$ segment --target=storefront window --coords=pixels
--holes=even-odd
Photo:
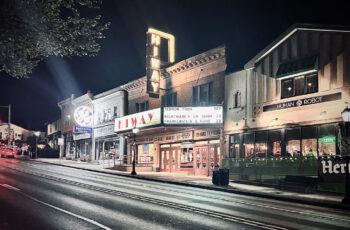
[[[337,129],[336,125],[332,124],[328,125],[325,125],[319,126],[319,136],[318,140],[319,146],[319,156],[328,155],[335,155],[336,153],[336,139]]]
[[[244,151],[244,157],[247,158],[254,158],[254,134],[252,133],[247,133],[243,135]]]
[[[258,158],[265,158],[267,155],[267,144],[265,143],[256,143],[255,146],[255,156]]]
[[[317,156],[317,140],[316,138],[314,139],[303,139],[302,142],[302,156]]]
[[[254,144],[245,144],[245,158],[254,158]]]
[[[281,143],[280,141],[276,141],[271,143],[272,147],[271,152],[273,157],[280,157],[281,155]]]
[[[259,131],[255,133],[255,156],[258,158],[266,158],[267,156],[267,148],[268,132],[266,131]]]
[[[141,163],[149,163],[153,162],[154,157],[155,153],[154,149],[153,144],[145,144],[141,145],[138,145],[138,161]],[[169,158],[168,156],[168,158],[167,161]]]
[[[181,157],[181,163],[184,163],[193,162],[193,148],[186,148],[184,149],[183,149]]]
[[[319,154],[320,156],[327,155],[335,155],[336,153],[336,137],[334,136],[326,136],[322,138],[317,139],[319,140]]]
[[[301,136],[301,131],[300,127],[296,128],[285,129],[286,135],[286,156],[292,156],[292,157],[296,156],[300,156],[301,154],[300,144],[302,143],[300,142]]]
[[[300,156],[300,140],[290,140],[287,142],[286,151],[287,156]]]
[[[282,135],[281,134],[281,130],[270,130],[268,133],[268,151],[267,153],[268,157],[279,157],[282,155],[281,146]]]
[[[236,135],[231,135],[230,138],[230,143],[229,158],[233,158],[237,159],[241,158],[239,157],[240,135],[238,134],[234,134]]]

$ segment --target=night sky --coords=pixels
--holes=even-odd
[[[12,122],[25,128],[33,130],[45,130],[44,123],[60,116],[60,111],[56,102],[69,97],[73,92],[77,97],[91,90],[94,95],[141,77],[145,75],[145,55],[146,33],[148,26],[173,34],[176,39],[176,62],[224,44],[227,46],[227,72],[243,69],[243,65],[288,28],[295,23],[304,23],[350,25],[350,18],[344,1],[252,1],[248,0],[242,1],[214,1],[196,0],[172,1],[166,0],[152,1],[142,0],[138,1],[130,0],[121,1],[104,0],[101,10],[96,12],[102,15],[102,21],[111,23],[110,29],[105,32],[106,39],[100,40],[101,49],[97,57],[87,57],[65,58],[49,57],[34,70],[29,79],[13,79],[1,71],[0,76],[0,105],[12,104]],[[0,120],[7,121],[7,109],[0,109]]]

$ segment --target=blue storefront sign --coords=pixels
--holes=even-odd
[[[88,127],[86,127],[74,126],[73,131],[73,133],[87,133],[91,134],[92,132],[92,128]]]

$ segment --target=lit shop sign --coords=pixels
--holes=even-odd
[[[133,129],[134,128],[141,128],[160,124],[161,122],[161,110],[162,109],[159,108],[155,109],[130,115],[115,119],[115,125],[114,130],[115,132],[119,132]]]
[[[211,107],[164,107],[164,113],[163,118],[164,124],[173,125],[194,125],[217,124],[223,124],[223,106],[213,106]]]
[[[80,134],[77,134],[73,135],[73,140],[78,140],[87,139],[91,138],[91,133],[84,133]]]
[[[92,132],[92,128],[88,127],[73,126],[73,133],[87,133],[91,134]]]
[[[114,131],[114,127],[113,125],[109,125],[107,126],[96,128],[94,130],[94,137],[96,138],[106,136],[115,135]]]
[[[335,143],[336,139],[335,136],[326,136],[322,138],[321,141],[323,144],[331,144]]]
[[[76,123],[80,126],[88,126],[88,127],[92,125],[93,119],[93,113],[91,108],[86,106],[79,106],[79,107],[75,109],[74,114],[74,118]]]
[[[345,158],[339,157],[320,157],[318,160],[318,174],[320,181],[325,182],[343,182],[345,178],[345,174],[350,172],[350,163],[348,166]]]
[[[277,104],[268,105],[263,107],[263,112],[267,112],[277,110],[286,109],[291,108],[304,106],[316,104],[326,102],[337,100],[341,99],[341,93],[336,93],[334,94],[326,95],[302,99],[291,101],[286,102]]]
[[[160,72],[161,66],[165,64],[172,63],[175,61],[175,37],[170,34],[150,28],[149,28],[147,33],[146,60],[146,65],[147,87],[147,92],[149,96],[159,98],[160,82],[160,77],[161,73]],[[161,43],[162,38],[168,40],[168,55],[167,60],[161,60],[161,55],[160,51]]]

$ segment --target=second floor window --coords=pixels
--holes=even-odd
[[[211,105],[212,101],[212,82],[198,86],[193,87],[193,105],[196,106],[202,106]]]
[[[143,101],[145,102],[137,103],[136,104],[136,112],[140,112],[145,111],[149,109],[149,102],[147,101]]]
[[[162,98],[162,106],[177,106],[177,93],[170,93],[172,94],[163,95]]]
[[[285,98],[302,95],[312,93],[318,92],[318,75],[316,74],[310,74],[312,75],[299,76],[292,78],[285,79],[281,81],[281,98]]]

